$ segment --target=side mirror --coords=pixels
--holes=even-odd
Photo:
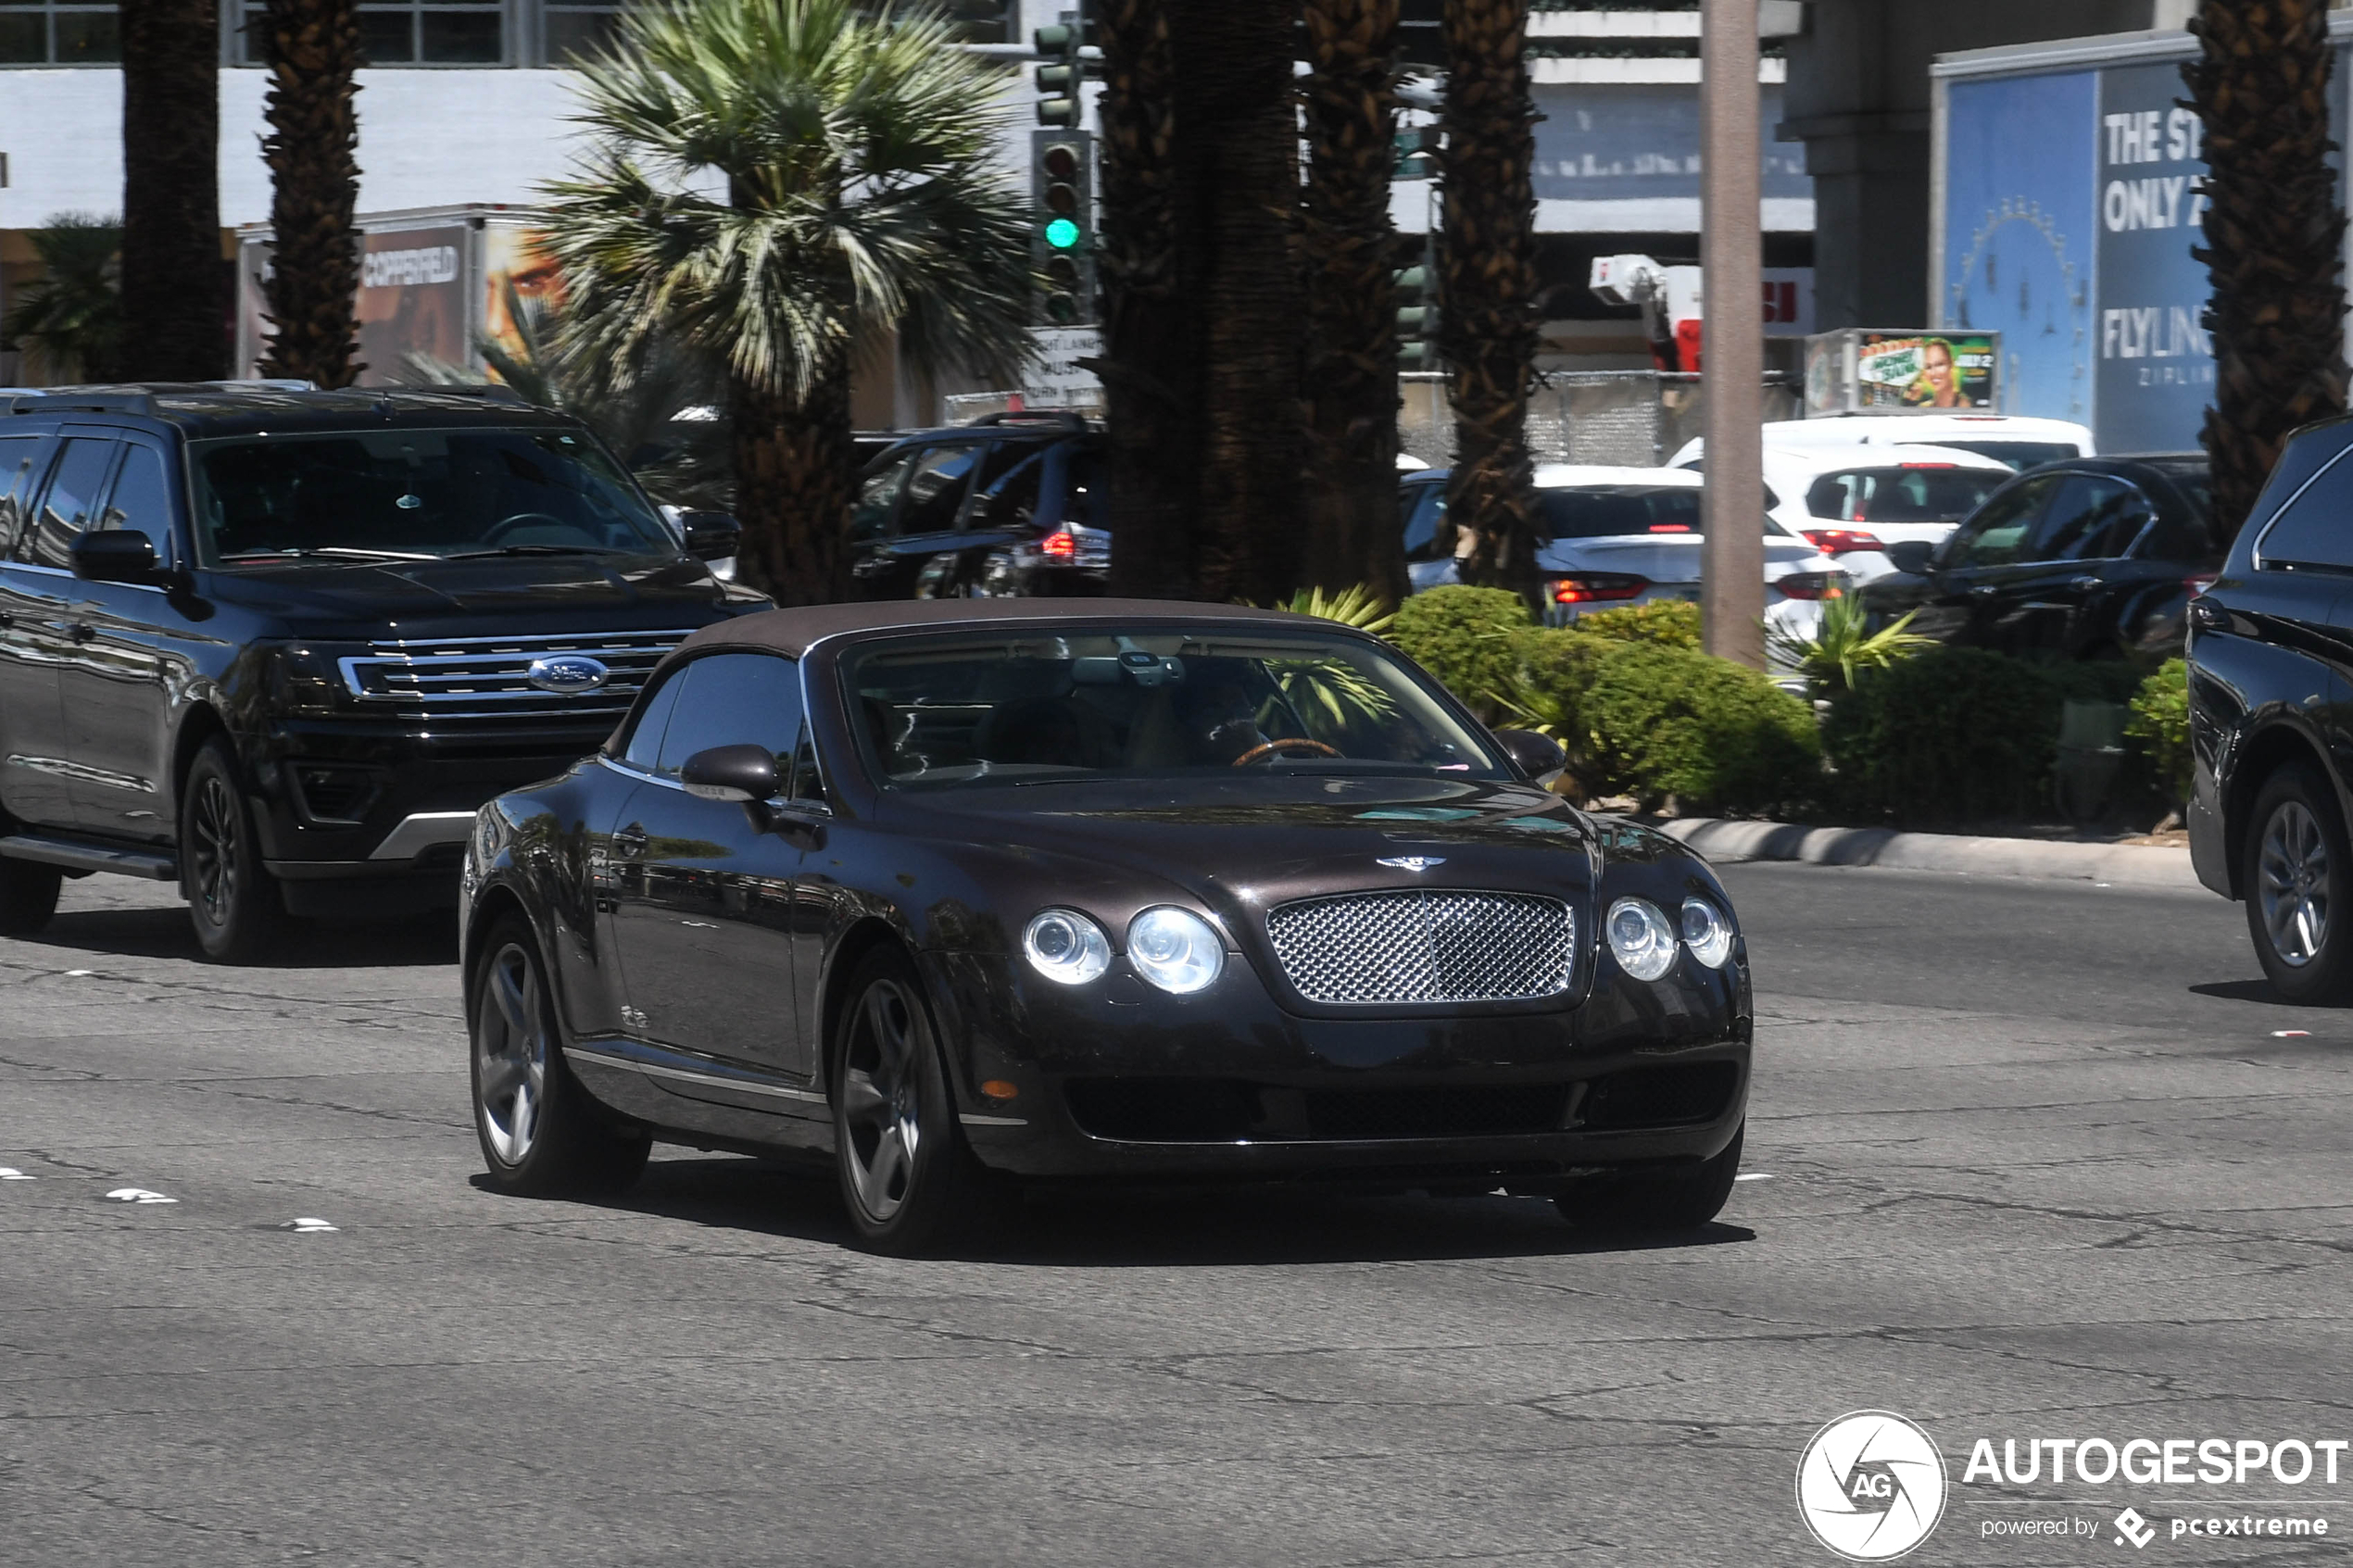
[[[1885,552],[1895,570],[1913,575],[1926,575],[1931,570],[1934,546],[1928,541],[1909,540],[1888,544]]]
[[[1515,765],[1529,778],[1542,783],[1567,767],[1567,755],[1558,742],[1535,732],[1519,729],[1502,729],[1493,732],[1495,738]]]
[[[152,542],[145,533],[131,530],[85,531],[70,546],[73,572],[78,578],[98,582],[149,583],[156,581],[160,571]]]
[[[784,787],[775,757],[764,747],[755,744],[738,744],[708,748],[689,756],[681,768],[681,781],[687,793],[703,798],[756,805],[777,797]]]
[[[706,561],[723,559],[739,554],[741,529],[736,519],[726,513],[704,510],[682,512],[680,520],[684,533],[684,546],[687,554]]]

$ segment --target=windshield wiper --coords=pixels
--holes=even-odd
[[[344,546],[297,546],[278,548],[260,548],[232,553],[218,558],[222,564],[258,559],[289,558],[338,558],[357,560],[430,560],[443,558],[431,553],[404,552]]]
[[[628,552],[605,547],[541,544],[523,544],[455,553],[435,558],[453,560],[501,557],[591,555],[598,556],[624,554]]]

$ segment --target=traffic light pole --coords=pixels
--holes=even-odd
[[[1703,0],[1701,42],[1703,143],[1702,207],[1704,427],[1706,479],[1702,598],[1704,646],[1711,654],[1761,669],[1765,664],[1763,559],[1764,493],[1761,447],[1763,352],[1757,0]]]

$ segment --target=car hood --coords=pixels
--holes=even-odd
[[[1249,913],[1309,895],[1398,888],[1476,887],[1548,894],[1584,907],[1580,895],[1596,877],[1607,833],[1565,801],[1529,784],[1424,778],[1251,775],[1234,777],[980,787],[912,797],[917,831],[1025,861],[1044,883],[1068,877],[1073,899],[1084,899],[1083,887],[1102,889],[1103,906],[1089,911],[1114,922],[1127,917],[1126,887],[1140,909],[1181,888],[1241,929],[1255,923]]]
[[[542,629],[583,629],[583,616],[610,630],[690,628],[765,600],[720,583],[699,560],[665,555],[594,557],[523,556],[443,561],[366,562],[309,560],[204,574],[200,593],[283,621],[295,634],[367,639],[396,626],[404,636],[481,633],[484,616],[497,616],[497,631],[524,633]]]

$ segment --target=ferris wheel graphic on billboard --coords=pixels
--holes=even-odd
[[[2082,420],[2088,416],[2091,368],[2089,288],[2087,277],[2067,252],[2067,238],[2038,201],[2005,196],[1974,229],[1947,287],[1946,324],[1953,327],[1999,330],[2005,348],[2004,381],[2018,395],[2021,377],[2066,364],[2065,418]],[[2057,412],[2052,388],[2042,388],[2038,411]]]

